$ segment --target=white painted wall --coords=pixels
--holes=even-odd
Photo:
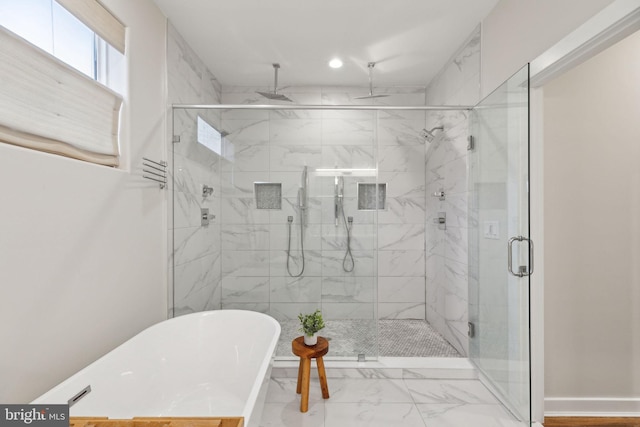
[[[140,156],[159,159],[164,157],[165,101],[165,19],[150,0],[102,0],[104,4],[122,20],[128,28],[129,94],[123,116],[124,166],[118,170],[0,144],[0,283],[0,403],[28,402],[141,330],[166,316],[166,193],[150,182],[141,178]]]
[[[489,94],[510,76],[527,63],[531,61],[613,1],[614,0],[547,0],[525,1],[501,0],[482,23],[482,50],[481,85],[482,99]]]
[[[605,411],[612,405],[604,400],[637,399],[621,403],[617,408],[640,408],[640,172],[637,162],[640,157],[640,128],[636,122],[640,105],[640,86],[637,78],[640,74],[640,33],[636,33],[551,82],[544,87],[545,279],[545,394],[547,398],[564,400],[552,402],[555,410],[584,407],[591,411]],[[597,399],[586,404],[581,398]]]

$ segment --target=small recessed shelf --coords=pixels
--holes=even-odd
[[[387,183],[357,183],[357,198],[358,210],[386,210],[386,193]],[[377,206],[375,205],[377,200]]]
[[[280,183],[254,182],[254,189],[257,209],[282,209],[282,184]]]

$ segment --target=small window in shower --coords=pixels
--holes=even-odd
[[[357,194],[358,210],[386,210],[386,183],[358,183]],[[377,200],[377,206],[375,205]]]
[[[282,183],[266,183],[254,182],[254,189],[256,200],[256,205],[257,209],[282,209]]]
[[[197,142],[219,155],[223,154],[222,153],[222,133],[202,118],[203,117],[197,116]]]

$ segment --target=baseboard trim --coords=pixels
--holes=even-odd
[[[545,398],[545,417],[568,417],[572,416],[579,417],[640,417],[640,398]]]

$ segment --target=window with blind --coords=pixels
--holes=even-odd
[[[119,165],[119,118],[125,78],[124,69],[125,30],[123,25],[96,0],[0,0],[0,141],[11,144],[114,167]]]

